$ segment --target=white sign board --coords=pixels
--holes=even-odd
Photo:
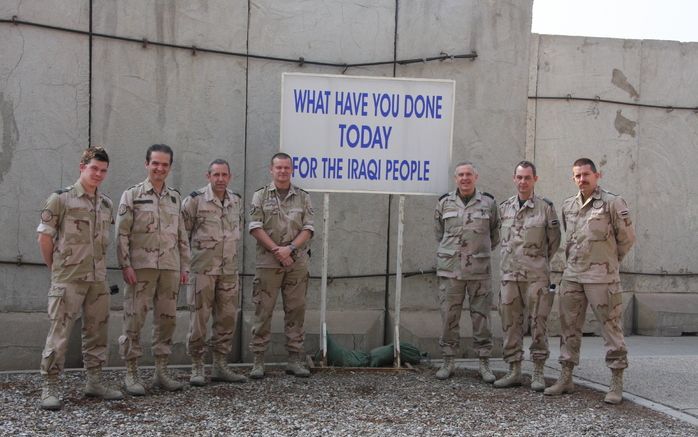
[[[307,190],[330,192],[366,192],[400,194],[440,194],[448,191],[452,177],[450,168],[453,123],[455,82],[450,80],[412,79],[283,73],[282,78],[282,100],[280,131],[280,150],[293,157],[295,183]]]

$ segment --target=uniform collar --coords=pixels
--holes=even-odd
[[[277,189],[273,181],[269,184],[268,189],[269,191],[273,191],[275,192],[278,190]],[[292,183],[289,187],[289,194],[287,195],[291,195],[296,194],[295,188],[293,184]]]
[[[153,192],[154,194],[158,194],[155,191],[153,186],[148,177],[146,179],[143,184],[144,188],[146,192]],[[165,185],[164,183],[162,193],[161,191],[160,196],[165,196],[168,192],[168,188],[166,184]]]
[[[74,185],[77,197],[82,197],[82,196],[87,194],[84,188],[78,179]]]
[[[518,193],[515,197],[514,195],[515,203],[517,209],[521,209],[525,207],[530,208],[534,208],[535,206],[534,200],[535,198],[535,194],[525,201],[523,205],[519,207],[519,200]]]
[[[593,200],[597,200],[602,198],[601,191],[601,187],[597,185],[595,189],[589,197],[586,202],[584,202],[582,197],[582,193],[580,190],[575,198],[576,202],[582,206],[583,206],[592,201],[593,198]]]
[[[204,193],[204,199],[209,202],[214,201],[220,201],[220,200],[215,194],[213,191],[211,184],[209,183],[206,187]],[[231,197],[231,193],[230,191],[226,189],[225,196],[222,202],[221,202],[224,206],[228,203],[229,203]]]

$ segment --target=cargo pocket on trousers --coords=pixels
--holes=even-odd
[[[48,293],[48,315],[50,320],[54,320],[58,319],[61,314],[61,310],[64,306],[65,293],[66,289],[62,286],[54,283],[51,287]]]
[[[452,249],[440,248],[437,252],[437,271],[454,272],[459,269],[460,259],[457,249]]]

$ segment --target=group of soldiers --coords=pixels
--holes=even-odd
[[[551,396],[575,392],[571,371],[578,364],[585,314],[589,303],[600,325],[606,348],[606,363],[613,373],[604,401],[613,405],[622,402],[623,372],[628,365],[627,352],[621,324],[622,296],[620,287],[619,264],[635,242],[635,234],[628,207],[622,198],[601,188],[598,183],[601,176],[592,160],[582,157],[573,163],[572,175],[579,192],[563,201],[562,224],[566,232],[565,250],[566,264],[560,285],[559,298],[561,332],[559,361],[562,367],[559,379],[547,389],[542,372],[549,353],[546,325],[557,288],[550,280],[550,261],[559,248],[561,240],[560,223],[552,202],[536,194],[534,188],[538,179],[535,164],[523,160],[514,167],[513,180],[517,194],[498,205],[492,195],[477,188],[478,170],[472,162],[460,162],[455,167],[455,190],[440,197],[435,212],[436,237],[439,242],[437,253],[437,270],[442,327],[440,345],[444,360],[436,375],[438,379],[450,378],[459,341],[459,324],[466,291],[468,295],[474,345],[480,358],[479,372],[482,379],[498,388],[522,385],[521,363],[523,358],[524,315],[528,312],[532,339],[529,352],[534,365],[530,388]],[[491,251],[499,244],[501,248],[501,283],[499,307],[503,333],[503,358],[509,365],[509,372],[498,380],[488,366],[493,341],[488,320],[492,298],[490,260]]]
[[[82,355],[87,374],[84,395],[110,400],[123,399],[123,393],[102,383],[101,370],[107,358],[110,291],[106,281],[106,254],[111,228],[115,223],[118,261],[125,284],[122,333],[118,339],[120,354],[125,363],[124,391],[133,396],[145,396],[146,388],[139,376],[139,360],[143,354],[140,336],[148,311],[153,313],[152,350],[156,367],[151,385],[169,391],[182,390],[183,384],[169,374],[167,368],[176,321],[177,298],[180,285],[186,284],[190,319],[186,347],[192,362],[189,382],[193,387],[206,385],[204,357],[208,348],[212,354],[211,381],[245,382],[247,378],[230,370],[227,360],[236,330],[239,295],[238,249],[244,222],[240,196],[228,189],[232,176],[229,163],[220,158],[210,162],[206,175],[208,184],[185,197],[165,183],[173,165],[174,151],[165,144],[154,144],[147,149],[145,163],[148,178],[124,191],[115,215],[112,201],[99,190],[109,169],[109,155],[97,145],[82,152],[77,183],[53,193],[46,202],[37,231],[40,251],[51,273],[48,307],[50,326],[41,360],[43,383],[40,405],[44,410],[62,409],[59,377],[64,367],[68,339],[75,321],[82,315]],[[459,339],[459,320],[467,291],[481,378],[499,388],[520,385],[525,309],[530,313],[532,338],[531,355],[535,365],[531,388],[551,396],[573,392],[572,369],[578,363],[582,326],[588,301],[601,324],[607,347],[606,361],[614,374],[606,402],[619,403],[622,399],[622,371],[628,364],[620,321],[619,263],[634,242],[634,231],[624,199],[600,189],[597,183],[600,176],[593,162],[583,158],[574,162],[573,175],[580,192],[564,202],[562,211],[567,237],[566,248],[567,261],[560,292],[562,374],[554,385],[546,389],[542,368],[549,354],[545,324],[555,295],[551,292],[549,262],[560,244],[560,225],[551,201],[534,194],[536,167],[526,160],[516,165],[513,178],[518,193],[498,206],[493,196],[476,188],[478,173],[475,164],[463,161],[455,166],[456,190],[440,197],[434,216],[438,241],[437,268],[442,325],[440,343],[445,360],[435,376],[444,380],[452,375]],[[247,229],[257,242],[253,299],[255,314],[250,345],[255,360],[248,377],[258,379],[265,377],[264,356],[270,340],[272,313],[281,290],[288,361],[286,372],[301,378],[311,375],[303,363],[305,306],[308,281],[309,242],[314,233],[313,210],[309,193],[292,184],[293,165],[290,155],[277,152],[270,161],[271,182],[253,193]],[[492,298],[490,260],[491,250],[501,242],[502,282],[500,309],[504,333],[504,358],[511,370],[498,381],[488,367],[492,344],[489,316]],[[207,340],[207,326],[211,318],[211,336]]]
[[[80,175],[75,184],[55,192],[47,199],[37,231],[40,251],[51,272],[51,287],[47,297],[50,326],[41,360],[43,382],[40,407],[55,411],[62,408],[59,377],[64,367],[68,339],[75,321],[82,315],[82,355],[87,374],[85,395],[110,400],[123,399],[123,392],[104,385],[101,374],[107,355],[110,291],[106,281],[106,251],[111,227],[115,222],[118,261],[125,284],[123,307],[123,331],[118,340],[120,354],[125,363],[124,390],[132,396],[143,396],[147,391],[139,376],[138,363],[143,354],[140,337],[148,311],[153,313],[152,349],[155,365],[152,385],[168,391],[182,390],[183,385],[169,374],[167,368],[176,322],[177,297],[180,285],[188,283],[187,296],[190,318],[186,347],[193,364],[189,383],[196,387],[206,385],[204,358],[208,345],[212,353],[212,381],[245,382],[246,377],[230,370],[227,361],[235,334],[239,298],[238,247],[244,221],[240,196],[227,188],[232,177],[228,161],[217,159],[211,162],[206,173],[208,185],[194,191],[183,200],[177,190],[166,185],[166,179],[172,168],[174,153],[168,145],[154,144],[147,149],[145,163],[148,178],[123,192],[115,217],[112,201],[98,189],[109,169],[109,156],[101,146],[89,147],[83,153],[79,165]],[[308,377],[310,373],[303,363],[305,299],[308,282],[308,243],[314,232],[312,207],[309,194],[291,184],[292,163],[290,155],[278,153],[271,158],[270,171],[273,182],[253,193],[248,232],[258,241],[253,296],[255,316],[250,347],[255,356],[250,378],[264,378],[264,355],[271,337],[270,324],[279,289],[282,293],[289,358],[286,372],[299,377]],[[207,339],[207,325],[212,317],[211,337]]]

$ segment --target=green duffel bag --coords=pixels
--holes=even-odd
[[[348,350],[339,345],[333,341],[330,335],[327,335],[327,364],[331,366],[344,367],[368,367],[369,363],[369,354],[365,352]]]
[[[394,359],[394,345],[392,342],[391,344],[379,347],[372,350],[369,352],[370,358],[369,367],[384,367],[393,365]],[[419,364],[421,360],[421,352],[414,346],[408,343],[400,342],[400,355],[401,363]]]

